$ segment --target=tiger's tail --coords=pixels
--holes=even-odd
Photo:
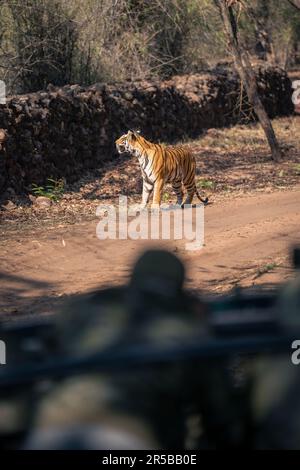
[[[198,188],[195,188],[195,192],[199,200],[205,204],[209,203],[208,202],[208,197],[206,197],[203,199],[200,195],[197,189]]]

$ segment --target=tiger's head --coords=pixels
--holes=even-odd
[[[119,154],[122,154],[127,152],[133,155],[140,155],[143,151],[145,147],[145,142],[148,142],[136,131],[129,130],[127,133],[123,135],[115,141],[117,150]]]

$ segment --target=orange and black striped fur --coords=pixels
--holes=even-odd
[[[177,197],[177,203],[183,206],[192,202],[195,193],[202,203],[208,203],[208,198],[203,199],[198,193],[195,182],[195,172],[196,166],[195,157],[187,147],[181,146],[165,146],[149,142],[138,133],[134,131],[128,131],[128,133],[121,136],[116,142],[116,146],[119,153],[127,152],[138,158],[140,164],[143,180],[142,207],[146,207],[150,196],[153,190],[153,206],[157,207],[160,205],[163,186],[167,182],[171,183]],[[183,185],[188,195],[183,203]]]

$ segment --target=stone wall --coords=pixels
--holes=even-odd
[[[208,128],[225,126],[255,118],[241,90],[239,78],[232,72],[223,69],[211,73],[181,76],[175,76],[171,80],[160,82],[141,81],[110,85],[99,84],[86,88],[75,85],[66,86],[58,89],[50,85],[47,90],[27,95],[14,96],[9,98],[6,105],[0,105],[0,192],[9,186],[19,193],[29,189],[32,183],[43,184],[47,178],[65,177],[68,182],[76,180],[85,170],[101,166],[104,160],[112,158],[115,153],[114,140],[130,128],[140,129],[146,137],[153,140],[173,143],[183,138],[195,138]],[[279,68],[257,67],[256,72],[260,93],[270,117],[287,115],[293,112],[291,83],[285,72]]]

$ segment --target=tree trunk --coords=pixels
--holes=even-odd
[[[253,107],[256,115],[264,131],[270,147],[273,160],[277,162],[281,160],[281,151],[270,120],[267,114],[258,94],[256,79],[247,54],[242,48],[239,43],[237,33],[237,25],[232,8],[226,0],[215,0],[215,2],[219,8],[232,55],[233,55],[235,66],[245,87],[248,97],[250,103]]]

